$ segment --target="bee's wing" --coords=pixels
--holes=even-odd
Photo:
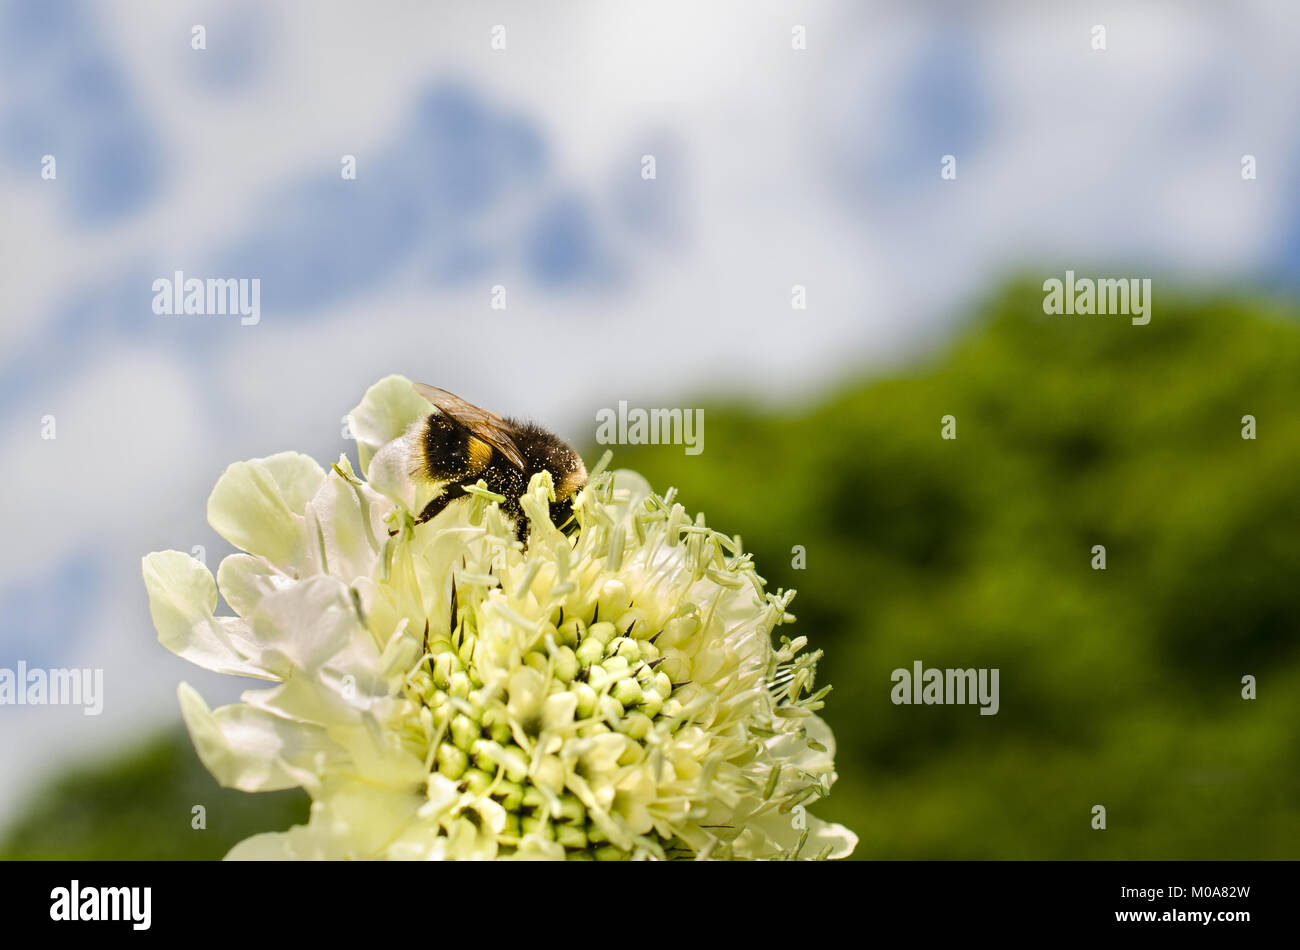
[[[416,392],[431,403],[442,413],[500,452],[511,464],[522,470],[526,468],[524,459],[512,436],[513,427],[499,415],[475,405],[443,389],[420,383],[412,383]]]

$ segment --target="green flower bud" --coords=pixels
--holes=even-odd
[[[481,718],[481,726],[488,731],[489,736],[493,741],[503,744],[512,741],[512,732],[507,718],[503,710],[496,708],[486,708]]]
[[[620,636],[635,636],[641,638],[647,638],[655,632],[649,629],[646,620],[645,612],[636,608],[633,608],[622,613],[615,621],[615,626]]]
[[[502,749],[503,758],[502,763],[505,768],[508,779],[517,782],[524,780],[528,773],[528,759],[520,748],[516,746],[497,746]]]
[[[566,821],[581,824],[586,821],[586,810],[579,799],[570,793],[560,796],[558,817]]]
[[[458,780],[465,772],[470,762],[465,752],[451,744],[445,742],[438,747],[437,762],[438,771],[449,779]]]
[[[494,777],[481,769],[470,767],[463,774],[461,780],[466,783],[469,791],[477,795],[483,795],[492,783]]]
[[[626,612],[631,602],[631,597],[625,583],[617,578],[611,578],[602,585],[597,603],[599,614],[602,618],[617,618]]]
[[[578,682],[574,684],[573,690],[577,697],[576,716],[581,719],[587,719],[594,715],[597,707],[598,695],[594,689],[587,683]]]
[[[554,656],[555,663],[554,670],[555,677],[562,682],[567,683],[571,682],[577,674],[580,668],[580,662],[573,649],[568,646],[559,646]]]
[[[466,698],[471,691],[472,687],[469,676],[463,672],[457,671],[451,675],[448,691],[451,696],[459,698]]]
[[[643,689],[640,711],[652,719],[658,715],[662,709],[663,705],[662,697],[654,687]]]
[[[558,638],[557,642],[569,647],[576,647],[585,635],[586,625],[580,618],[572,617],[566,619],[557,629]]]
[[[617,636],[618,632],[613,623],[601,621],[590,626],[587,631],[587,639],[597,640],[603,646],[607,644]]]
[[[437,654],[434,658],[433,681],[442,691],[450,688],[450,677],[457,667],[457,658],[450,652]]]
[[[508,810],[507,812],[504,833],[513,838],[523,837],[521,815],[515,812]]]
[[[620,730],[631,738],[639,741],[648,734],[652,726],[651,716],[639,711],[632,711],[626,715],[620,724]]]
[[[580,643],[575,652],[576,659],[583,668],[588,667],[600,660],[604,654],[604,644],[595,639],[587,638]]]
[[[599,699],[597,708],[600,716],[608,722],[612,722],[622,717],[624,713],[624,708],[617,698],[608,694],[603,694]]]
[[[619,637],[612,641],[606,649],[607,653],[625,660],[630,663],[636,663],[641,659],[640,645],[636,640],[625,637]]]
[[[567,824],[562,824],[554,827],[555,840],[566,848],[575,850],[587,848],[587,837],[581,827]]]
[[[611,694],[624,707],[633,706],[641,702],[643,697],[642,690],[634,678],[626,677],[616,684]]]
[[[470,637],[465,637],[457,653],[459,660],[466,666],[472,665],[473,661],[473,652],[477,641]]]
[[[450,734],[456,747],[468,753],[474,741],[480,737],[481,731],[480,726],[464,714],[458,714],[451,720]]]
[[[655,641],[655,645],[662,650],[683,645],[695,635],[700,625],[698,619],[693,617],[679,617],[669,621]]]
[[[498,785],[494,794],[500,798],[503,807],[508,812],[516,812],[522,806],[524,793],[524,785],[504,779]]]
[[[521,821],[522,834],[527,835],[537,835],[547,840],[555,840],[555,831],[551,823],[536,816],[524,816]]]

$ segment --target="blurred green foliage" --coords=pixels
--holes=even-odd
[[[772,587],[797,587],[795,630],[825,651],[820,680],[835,684],[824,713],[837,734],[839,783],[815,813],[848,824],[861,836],[858,858],[1294,858],[1300,855],[1300,330],[1293,310],[1245,295],[1157,297],[1147,327],[1113,316],[1045,316],[1037,283],[1006,286],[943,351],[904,372],[844,385],[817,407],[775,414],[705,400],[706,451],[689,457],[677,446],[622,447],[614,463],[637,469],[721,530],[740,533]],[[214,857],[243,835],[304,820],[304,799],[219,791],[180,737],[106,769],[64,778],[20,818],[0,852],[8,856]],[[892,705],[891,672],[918,659],[928,667],[999,668],[1001,709],[981,717],[976,706]],[[175,835],[193,802],[211,801],[208,832]],[[957,418],[957,439],[940,439],[941,416]],[[1258,677],[1258,699],[1243,700],[1241,679]],[[1107,830],[1090,827],[1095,804],[1107,807]],[[1096,543],[1106,546],[1107,570],[1090,567]],[[1258,439],[1241,438],[1245,414],[1257,418]],[[792,567],[795,545],[806,548],[806,570]]]
[[[308,820],[309,799],[303,790],[251,794],[220,787],[201,764],[185,731],[180,730],[156,737],[114,761],[89,764],[58,779],[41,791],[0,841],[0,859],[171,860],[212,860],[221,858],[238,841],[262,831],[280,830]],[[201,804],[204,828],[195,828],[194,808]]]

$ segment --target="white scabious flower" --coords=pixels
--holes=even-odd
[[[393,375],[373,386],[349,419],[359,447],[361,478],[344,457],[327,472],[309,458],[292,452],[230,465],[207,501],[212,527],[243,551],[223,559],[215,580],[203,564],[176,550],[149,554],[142,562],[152,616],[163,646],[206,669],[265,680],[272,685],[244,692],[240,703],[212,710],[187,683],[178,688],[182,713],[201,760],[222,785],[251,792],[302,786],[313,800],[308,824],[243,840],[227,857],[239,858],[802,858],[847,856],[858,840],[850,831],[806,814],[835,780],[832,733],[816,713],[828,688],[812,693],[816,654],[803,653],[804,637],[771,643],[793,593],[770,594],[737,540],[718,534],[632,472],[595,470],[573,505],[579,529],[567,537],[546,516],[553,492],[548,474],[535,475],[521,504],[530,522],[525,546],[485,488],[417,526],[420,487],[407,475],[408,432],[432,410],[406,380]],[[216,616],[218,587],[236,616]]]

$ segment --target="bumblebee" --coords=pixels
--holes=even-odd
[[[439,388],[417,383],[413,388],[436,409],[423,422],[413,450],[412,475],[445,484],[443,491],[429,502],[416,519],[417,524],[430,520],[452,503],[467,494],[464,488],[482,479],[489,490],[505,497],[499,508],[516,522],[519,541],[526,538],[527,521],[518,502],[533,475],[545,470],[551,474],[556,501],[550,507],[551,520],[564,531],[577,527],[572,518],[572,500],[587,482],[587,471],[578,453],[553,433],[535,424],[502,417]]]

